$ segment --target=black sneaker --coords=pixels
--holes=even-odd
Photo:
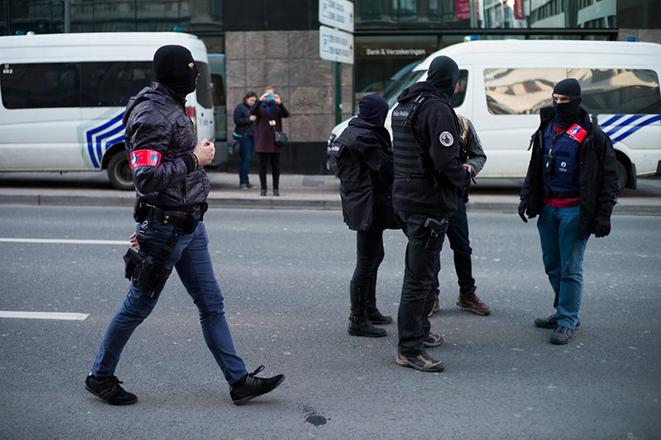
[[[547,318],[541,318],[535,319],[534,323],[536,327],[541,328],[551,329],[555,329],[558,327],[558,323],[556,315],[552,315]],[[576,327],[580,327],[580,320],[578,320]]]
[[[90,373],[85,381],[85,387],[88,391],[112,405],[130,405],[137,402],[137,396],[123,389],[120,384],[123,383],[114,375],[107,378],[97,378]]]
[[[257,397],[268,393],[272,391],[284,381],[285,376],[281,374],[270,378],[266,378],[256,377],[257,374],[264,370],[265,366],[261,365],[253,373],[249,373],[232,386],[230,386],[230,394],[234,404],[237,405],[241,405]]]
[[[555,329],[550,338],[550,342],[554,344],[561,345],[567,344],[571,340],[574,330],[564,326],[560,326]]]
[[[416,369],[417,370],[425,372],[440,372],[444,370],[444,366],[442,361],[434,359],[426,353],[413,357],[407,357],[399,354],[396,360],[397,365]]]
[[[423,345],[430,348],[437,347],[442,345],[444,341],[441,335],[438,335],[431,332],[429,332],[428,336],[423,339]]]

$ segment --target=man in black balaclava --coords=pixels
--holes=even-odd
[[[349,125],[335,141],[328,155],[336,157],[341,185],[340,190],[342,202],[344,221],[350,229],[357,231],[357,254],[356,265],[350,285],[351,310],[349,319],[348,332],[352,336],[375,337],[386,337],[386,330],[373,326],[392,323],[392,318],[381,314],[376,305],[376,285],[378,268],[384,257],[383,234],[384,229],[398,228],[394,215],[391,198],[393,177],[392,158],[390,135],[384,124],[389,108],[387,102],[378,94],[371,94],[360,99],[358,116],[350,121]]]
[[[611,141],[597,125],[592,124],[586,111],[581,106],[581,87],[576,79],[569,78],[559,82],[554,88],[552,95],[553,107],[542,108],[540,113],[541,121],[539,129],[533,136],[532,155],[525,182],[520,194],[519,214],[523,221],[539,215],[537,225],[541,240],[544,267],[554,293],[554,303],[555,313],[547,318],[535,319],[535,327],[555,329],[550,338],[552,344],[568,344],[580,322],[579,316],[583,287],[583,276],[582,263],[588,239],[593,232],[597,238],[608,236],[611,228],[610,219],[618,188],[615,153]]]
[[[153,62],[155,77],[156,81],[173,91],[182,99],[195,90],[197,78],[199,75],[199,71],[190,51],[186,48],[178,45],[169,45],[159,48],[155,53]]]
[[[225,317],[223,297],[215,276],[208,248],[208,237],[203,221],[210,184],[203,166],[211,163],[215,153],[214,145],[206,139],[198,140],[191,118],[184,112],[185,97],[195,90],[198,70],[189,50],[181,46],[164,46],[156,51],[153,64],[157,82],[145,88],[129,101],[124,117],[126,146],[130,153],[130,164],[137,195],[134,214],[138,232],[130,238],[138,252],[130,248],[125,257],[127,278],[131,280],[128,295],[108,326],[91,371],[85,382],[85,389],[112,405],[129,405],[137,402],[137,396],[123,389],[114,373],[121,354],[132,333],[153,310],[171,272],[175,266],[180,279],[199,310],[200,320],[205,341],[230,386],[230,394],[234,403],[239,405],[275,389],[284,379],[283,375],[267,378],[257,377],[263,366],[249,374],[242,359],[237,355]]]
[[[443,341],[442,337],[431,332],[427,312],[432,308],[435,295],[434,280],[440,262],[439,258],[449,219],[457,209],[458,189],[467,188],[470,184],[471,174],[463,167],[459,152],[459,124],[456,114],[449,104],[458,81],[459,67],[450,57],[440,56],[433,60],[428,71],[427,80],[413,85],[402,92],[392,115],[394,170],[393,204],[397,216],[408,239],[405,262],[406,266],[398,316],[398,326],[399,338],[397,364],[428,372],[435,372],[444,370],[443,363],[428,354],[426,348],[440,346]]]

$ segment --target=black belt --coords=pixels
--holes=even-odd
[[[547,189],[544,190],[544,195],[549,197],[560,198],[575,198],[580,197],[580,192],[557,192]]]
[[[165,224],[169,224],[176,227],[179,226],[183,227],[188,225],[191,221],[195,222],[201,220],[205,211],[206,206],[201,205],[193,211],[181,211],[164,209],[154,206],[148,205],[148,210],[147,217],[156,220],[160,221]]]

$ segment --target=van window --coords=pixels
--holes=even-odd
[[[484,73],[486,101],[489,112],[495,115],[518,114],[538,114],[541,108],[552,105],[552,92],[555,84],[565,78],[575,78],[580,82],[582,90],[582,105],[590,114],[661,114],[661,97],[658,77],[655,71],[639,69],[593,69],[589,68],[569,69],[558,68],[540,69],[519,68],[515,69],[500,69],[486,69]]]
[[[125,107],[128,103],[129,99],[153,81],[153,68],[151,62],[95,62],[82,64],[82,74],[81,99],[83,107]]]
[[[210,75],[209,68],[208,64],[196,61],[197,66],[199,70],[199,77],[197,81],[196,92],[196,97],[199,104],[203,107],[209,109],[213,109],[213,99],[211,91]]]
[[[80,63],[39,63],[35,64],[4,64],[0,78],[0,88],[4,107],[10,109],[35,108],[80,107]]]

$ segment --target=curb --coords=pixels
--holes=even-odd
[[[285,197],[275,198],[271,197],[258,199],[250,198],[226,197],[211,197],[207,199],[210,208],[219,209],[262,209],[285,210],[342,210],[341,200],[329,200],[309,198],[302,199]],[[62,206],[108,206],[133,207],[135,196],[79,195],[25,194],[0,194],[0,205]],[[493,212],[511,214],[517,213],[518,202],[500,201],[480,201],[474,196],[467,206],[467,212]],[[613,215],[661,216],[661,204],[620,204],[613,209]]]

